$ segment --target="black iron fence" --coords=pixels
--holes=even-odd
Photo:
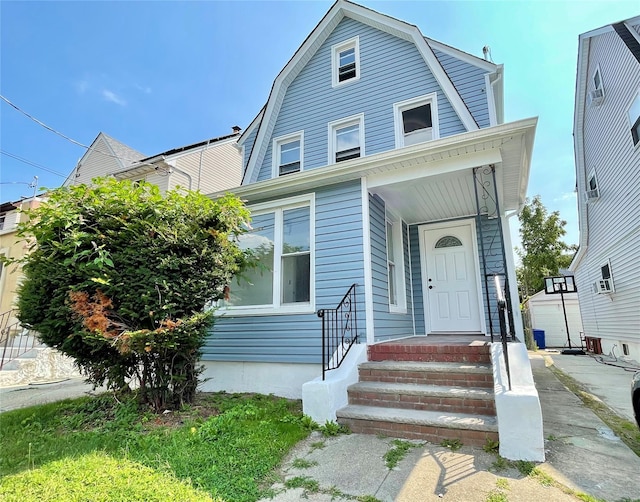
[[[357,324],[356,284],[353,284],[335,309],[322,309],[317,312],[318,317],[322,319],[322,378],[325,379],[325,373],[339,367],[349,351],[352,345],[358,341]]]

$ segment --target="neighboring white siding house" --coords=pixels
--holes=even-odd
[[[567,323],[573,349],[581,347],[580,334],[583,330],[578,302],[577,293],[564,293],[564,311],[563,309],[562,300],[559,294],[548,295],[543,290],[530,297],[525,305],[529,312],[532,329],[544,330],[546,347],[568,348]],[[566,312],[566,324],[565,321],[565,310]]]
[[[119,179],[128,179],[134,181],[144,181],[156,185],[163,192],[179,187],[191,190],[199,190],[204,193],[225,190],[240,185],[242,174],[242,155],[236,144],[239,136],[239,128],[235,128],[232,134],[177,148],[149,157],[137,151],[101,132],[78,163],[63,185],[88,184],[94,177],[113,176]]]
[[[578,66],[575,103],[574,132],[580,237],[579,250],[571,265],[576,277],[582,320],[586,336],[601,338],[603,352],[640,359],[640,137],[640,16],[582,34],[579,38]]]

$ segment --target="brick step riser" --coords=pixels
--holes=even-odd
[[[359,375],[359,381],[366,381],[417,384],[422,384],[444,386],[472,387],[487,388],[493,388],[494,386],[492,374],[477,374],[426,372],[404,371],[374,370],[365,370],[361,369]]]
[[[484,353],[417,353],[395,352],[371,352],[369,355],[369,361],[402,361],[425,362],[452,362],[482,364],[487,364],[491,363],[491,359],[490,354]]]
[[[366,392],[357,392],[349,391],[349,404],[356,405],[373,406],[389,408],[398,408],[431,411],[440,411],[450,413],[474,414],[488,416],[495,416],[495,402],[491,400],[466,398],[393,394]]]
[[[464,429],[456,429],[441,427],[422,425],[387,422],[383,421],[337,418],[340,424],[348,426],[351,431],[355,433],[379,435],[409,439],[425,440],[434,444],[438,444],[447,439],[451,440],[457,439],[464,445],[481,447],[485,445],[488,439],[495,442],[498,442],[498,432],[479,431]]]

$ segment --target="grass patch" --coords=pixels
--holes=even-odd
[[[504,478],[498,478],[496,481],[496,486],[498,489],[507,490],[510,488],[508,480]]]
[[[319,482],[311,478],[304,476],[297,476],[286,481],[284,486],[288,489],[302,488],[306,493],[317,493],[320,489]]]
[[[326,447],[326,444],[324,440],[323,441],[319,441],[311,443],[310,447],[311,449],[311,451],[313,451],[317,449],[322,449]]]
[[[385,453],[383,457],[385,461],[385,465],[390,469],[396,467],[400,460],[402,460],[407,454],[410,449],[418,446],[419,445],[410,442],[396,439],[392,441],[393,447]]]
[[[484,445],[483,446],[483,450],[488,453],[498,454],[499,450],[499,441],[494,441],[488,438],[487,438]]]
[[[463,444],[461,443],[459,439],[444,439],[439,445],[448,448],[453,452],[457,451],[462,448]]]
[[[161,487],[163,479],[181,481],[175,485],[183,486],[192,492],[174,496],[168,495],[162,500],[211,500],[256,501],[266,491],[262,488],[272,472],[292,446],[308,435],[309,431],[300,409],[300,403],[261,395],[201,394],[196,403],[183,411],[161,415],[139,412],[135,395],[118,402],[110,395],[89,397],[32,407],[0,414],[0,499],[6,500],[25,479],[37,479],[42,494],[26,495],[19,500],[44,502],[52,500],[157,500],[146,496],[148,485],[154,486],[156,482],[146,481],[157,475],[157,484]],[[66,476],[52,473],[68,464],[73,474],[74,461],[81,465],[88,459],[83,471],[82,491],[75,495],[56,495]],[[106,470],[94,458],[104,458],[110,476],[128,481],[124,484],[102,480]],[[108,496],[101,495],[106,488],[116,490]],[[131,475],[136,469],[140,470],[140,475]]]
[[[305,459],[300,458],[296,458],[292,463],[292,467],[299,469],[306,469],[318,465],[318,461],[309,461]]]
[[[324,425],[316,428],[326,437],[331,437],[336,436],[340,434],[349,434],[351,433],[350,429],[346,426],[341,425],[336,422],[332,422],[327,420]]]
[[[491,491],[487,494],[487,498],[484,500],[487,502],[508,502],[508,498],[506,494],[502,491],[498,489],[496,489]]]
[[[581,400],[586,407],[590,409],[637,455],[640,456],[640,431],[634,423],[619,416],[601,401],[595,398],[575,379],[561,371],[553,364],[548,367],[558,379],[562,383]]]

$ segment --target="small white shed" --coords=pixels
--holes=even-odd
[[[568,347],[567,333],[560,294],[546,294],[544,290],[530,297],[526,304],[529,311],[532,329],[545,330],[545,341],[546,347],[554,347],[563,348]],[[564,299],[571,342],[573,348],[581,348],[580,334],[583,330],[578,301],[577,293],[564,293]]]

